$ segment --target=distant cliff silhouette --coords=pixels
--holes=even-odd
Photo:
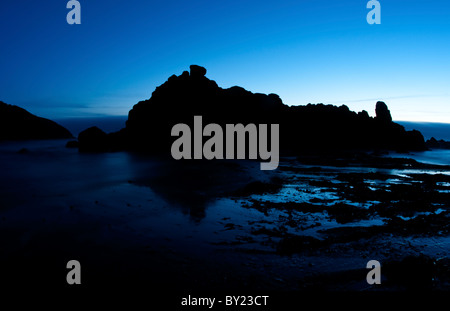
[[[7,104],[0,101],[0,140],[22,140],[45,139],[58,139],[73,138],[72,134],[66,129],[53,121],[33,115],[24,109],[17,106]]]
[[[215,81],[206,78],[206,69],[196,65],[192,65],[189,72],[185,71],[179,76],[173,75],[154,91],[150,99],[139,102],[129,111],[126,127],[118,132],[107,134],[97,128],[91,128],[79,134],[79,151],[136,150],[157,153],[169,153],[174,138],[170,135],[172,126],[180,122],[193,126],[193,115],[203,115],[203,124],[216,123],[221,125],[242,123],[269,124],[280,124],[280,146],[282,154],[296,154],[300,152],[312,150],[382,149],[391,150],[425,150],[424,138],[419,131],[406,131],[403,126],[393,122],[388,108],[384,102],[376,103],[376,118],[370,117],[366,111],[354,113],[345,105],[339,107],[323,104],[300,106],[286,106],[276,93],[268,95],[250,92],[237,86],[226,89],[220,88]]]
[[[450,142],[448,141],[442,140],[438,140],[434,137],[432,137],[432,138],[426,141],[426,145],[428,148],[435,149],[450,149]]]

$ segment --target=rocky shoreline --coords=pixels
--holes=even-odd
[[[0,228],[2,249],[1,266],[9,268],[2,275],[11,285],[24,286],[28,278],[38,278],[42,288],[64,288],[65,263],[73,258],[81,261],[86,288],[147,288],[164,293],[185,293],[192,290],[221,292],[257,290],[290,292],[371,291],[446,290],[450,287],[449,264],[450,170],[448,166],[427,165],[410,159],[358,154],[348,157],[323,158],[307,156],[282,159],[277,171],[261,172],[256,161],[229,161],[182,163],[124,152],[99,154],[79,154],[77,150],[60,148],[41,151],[28,147],[29,153],[2,155],[3,174],[15,174],[3,187]],[[377,286],[368,285],[365,278],[368,271],[365,266],[370,259],[381,262],[382,285]],[[33,175],[37,166],[41,169],[60,167],[49,172],[49,176]],[[405,271],[414,271],[413,277]],[[31,260],[34,266],[26,265]]]

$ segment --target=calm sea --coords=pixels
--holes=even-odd
[[[406,130],[411,130],[415,129],[420,131],[423,135],[426,140],[427,140],[433,137],[439,140],[442,139],[450,142],[450,124],[446,123],[417,122],[401,121],[395,121],[404,126]]]
[[[126,116],[111,116],[107,117],[100,117],[78,118],[74,118],[54,119],[54,121],[68,129],[76,138],[80,132],[90,127],[95,126],[101,129],[107,133],[114,132],[119,130],[125,127],[125,123],[128,117]]]

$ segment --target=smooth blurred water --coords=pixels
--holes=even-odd
[[[404,126],[406,130],[419,130],[423,135],[426,141],[427,140],[433,137],[439,140],[442,139],[450,142],[450,124],[444,123],[419,122],[399,121],[395,122],[400,124]]]
[[[128,117],[126,116],[111,116],[107,117],[102,117],[80,118],[73,118],[55,119],[54,121],[66,128],[76,137],[77,137],[80,132],[90,127],[96,126],[101,129],[107,133],[114,132],[119,130],[125,127],[125,123]]]
[[[442,149],[436,149],[420,152],[414,152],[406,154],[402,154],[394,153],[388,155],[394,157],[407,158],[411,158],[419,162],[427,164],[440,165],[450,165],[450,150]]]

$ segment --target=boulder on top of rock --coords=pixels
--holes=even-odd
[[[203,77],[205,76],[207,72],[206,68],[196,65],[191,65],[190,68],[190,76],[195,78],[198,77]]]

